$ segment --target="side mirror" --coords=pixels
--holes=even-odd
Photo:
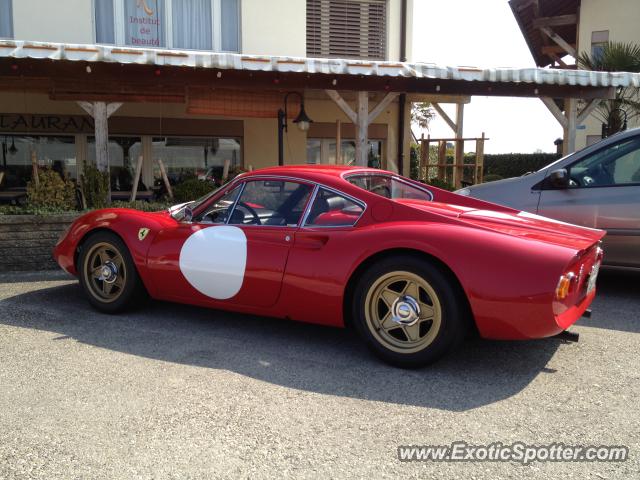
[[[561,189],[568,188],[569,184],[569,175],[567,169],[561,168],[563,169],[558,169],[550,172],[549,177],[549,182],[552,187]]]
[[[191,208],[187,205],[179,209],[175,212],[170,215],[178,222],[191,222],[193,218],[193,212]]]

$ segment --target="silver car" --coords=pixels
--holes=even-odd
[[[640,268],[640,128],[614,135],[587,148],[563,158],[545,167],[537,172],[518,177],[473,186],[461,189],[457,193],[504,205],[577,225],[602,229],[608,231],[604,241],[604,264]]]

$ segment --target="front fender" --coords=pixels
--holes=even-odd
[[[147,268],[147,252],[153,240],[159,231],[176,225],[178,223],[166,212],[145,212],[129,209],[103,209],[90,212],[75,220],[64,237],[59,241],[54,250],[54,257],[62,268],[73,275],[78,275],[76,262],[79,249],[87,237],[92,233],[102,230],[114,232],[121,238],[129,250],[137,270],[147,290],[152,296],[155,289]],[[139,239],[138,234],[143,227],[149,230],[143,240]]]

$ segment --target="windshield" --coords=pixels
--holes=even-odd
[[[384,174],[368,173],[366,174],[357,174],[346,177],[347,181],[360,188],[384,197],[395,200],[400,199],[410,199],[427,201],[431,201],[433,197],[431,193],[427,190],[403,180],[399,177]]]
[[[222,186],[215,189],[208,193],[193,201],[192,208],[197,208],[197,207],[205,202],[216,194],[223,188],[229,186],[226,184]]]

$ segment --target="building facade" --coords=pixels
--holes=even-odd
[[[47,84],[46,73],[41,80],[46,89],[19,84],[19,76],[0,85],[0,136],[5,187],[22,188],[30,177],[32,158],[77,178],[85,162],[95,161],[93,120],[78,102],[98,100],[123,104],[109,118],[109,160],[112,177],[112,188],[126,190],[139,156],[143,158],[142,181],[147,187],[158,181],[159,171],[157,159],[161,159],[173,181],[193,176],[220,176],[225,160],[233,167],[256,168],[278,164],[277,110],[282,108],[286,90],[249,88],[221,89],[186,88],[185,95],[153,94],[144,90],[144,77],[125,79],[136,87],[108,98],[92,98],[90,92],[79,96],[77,85]],[[0,0],[0,47],[12,48],[12,41],[63,43],[85,53],[94,45],[116,45],[121,55],[135,55],[136,47],[157,48],[165,55],[184,55],[191,50],[285,57],[320,57],[371,60],[405,61],[411,58],[411,21],[403,21],[402,6],[411,11],[411,0],[56,0]],[[321,90],[305,89],[299,91],[312,122],[307,132],[294,127],[291,122],[300,107],[297,95],[289,98],[289,127],[284,137],[284,163],[352,163],[355,155],[355,130],[344,112]],[[386,107],[368,128],[370,164],[397,170],[399,151],[409,152],[409,108],[400,116],[399,98]],[[81,82],[100,81],[100,65],[86,67],[91,76]],[[374,105],[385,92],[369,94]],[[341,139],[340,158],[336,158],[336,137]],[[344,99],[351,103],[356,98],[346,92]],[[155,73],[161,79],[165,72],[158,68]],[[32,47],[46,49],[45,43]]]
[[[598,50],[602,48],[602,44],[608,41],[640,44],[640,2],[633,0],[581,0],[580,4],[577,47],[580,52],[588,52],[592,54],[597,54]],[[577,131],[577,148],[583,148],[602,139],[602,119],[592,113],[584,124],[584,129]],[[629,121],[629,128],[640,126],[640,119],[634,118]]]

